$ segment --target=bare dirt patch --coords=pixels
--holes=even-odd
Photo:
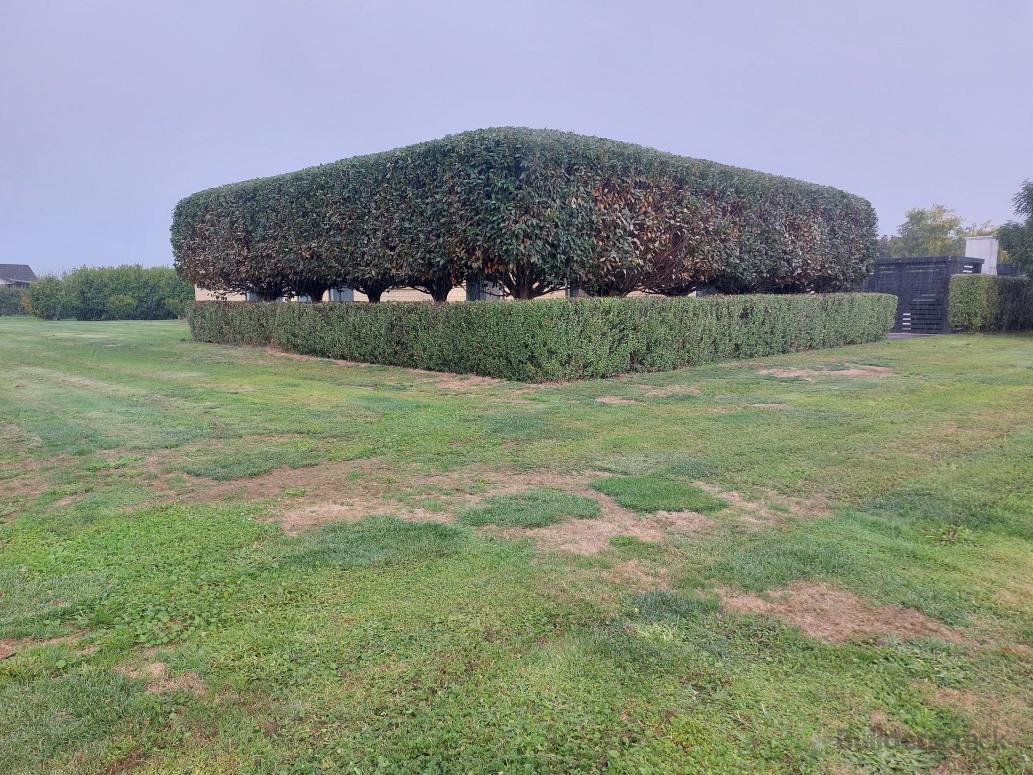
[[[788,588],[763,595],[751,594],[724,595],[724,605],[727,610],[739,613],[760,613],[772,615],[802,629],[807,635],[833,643],[845,643],[858,636],[881,635],[892,635],[902,639],[937,637],[944,640],[959,641],[961,636],[915,609],[892,605],[873,607],[851,593],[838,590],[825,582],[800,582],[792,583]]]
[[[758,374],[780,378],[801,378],[812,383],[816,378],[829,376],[850,379],[857,379],[892,375],[895,371],[889,367],[845,364],[848,368],[837,370],[832,369],[816,370],[801,368],[764,368],[756,370]]]
[[[209,689],[195,672],[189,671],[173,676],[168,674],[166,665],[161,662],[148,662],[141,665],[125,665],[115,666],[116,670],[133,679],[142,679],[147,681],[145,690],[151,694],[161,694],[179,690],[186,690],[198,695],[204,695]]]
[[[631,405],[637,403],[637,402],[631,399],[609,395],[605,395],[594,398],[596,402],[613,405]]]
[[[779,410],[787,410],[793,408],[791,404],[785,403],[755,403],[750,405],[751,407],[756,408]]]

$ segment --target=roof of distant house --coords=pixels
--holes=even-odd
[[[0,264],[0,279],[9,282],[32,283],[39,279],[29,265],[8,264]]]

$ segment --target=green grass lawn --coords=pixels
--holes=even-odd
[[[904,340],[611,380],[533,386],[193,343],[183,322],[57,323],[5,318],[0,330],[0,771],[15,773],[622,772],[791,773],[1032,772],[1033,719],[1033,337],[940,337]]]

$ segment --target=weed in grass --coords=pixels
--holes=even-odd
[[[460,516],[460,522],[472,526],[494,525],[501,528],[539,528],[558,523],[566,517],[581,519],[597,518],[600,514],[599,503],[591,498],[572,494],[553,488],[538,488],[511,495],[492,496],[485,499],[483,504],[468,510]]]
[[[701,513],[710,513],[722,510],[727,506],[727,502],[706,492],[697,485],[664,476],[612,476],[595,480],[591,486],[595,489],[614,498],[619,506],[641,512],[674,511],[693,511]]]

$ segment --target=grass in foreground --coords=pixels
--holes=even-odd
[[[181,323],[52,323],[3,319],[0,329],[0,655],[0,720],[0,759],[10,773],[342,772],[1030,772],[1033,690],[1033,338],[946,337],[910,340],[614,380],[532,387],[287,357],[254,350],[195,345]],[[851,635],[843,611],[822,611],[844,634],[831,643],[794,625],[784,589],[856,595],[862,611],[899,629]],[[600,524],[610,530],[583,555],[543,541],[505,539],[474,524],[545,525],[576,537]],[[610,492],[626,509],[617,519],[583,499],[588,485]],[[710,514],[681,522],[654,514],[682,508]],[[756,600],[785,612],[776,617],[733,601]]]

